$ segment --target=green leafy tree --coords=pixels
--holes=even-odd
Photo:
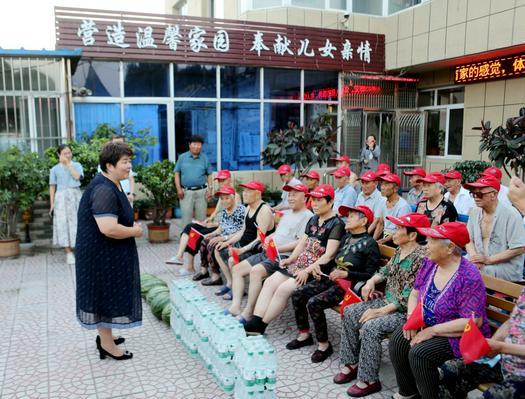
[[[105,123],[98,125],[94,132],[90,136],[87,132],[83,132],[79,140],[68,142],[72,149],[74,160],[80,163],[83,167],[84,177],[81,181],[82,186],[88,185],[97,173],[99,161],[99,154],[103,145],[109,141],[114,134],[122,135],[126,142],[133,150],[136,156],[144,162],[148,159],[148,147],[153,146],[157,141],[155,137],[151,136],[149,129],[140,129],[134,132],[132,120],[125,123],[118,130]],[[49,147],[45,152],[49,168],[58,163],[57,147]]]
[[[48,171],[45,162],[39,157],[37,153],[29,152],[25,152],[16,147],[11,147],[10,149],[0,152],[0,239],[9,239],[17,237],[16,227],[18,214],[20,210],[30,209],[40,194],[47,188],[48,178]]]
[[[174,179],[175,175],[175,164],[168,160],[164,160],[155,162],[149,165],[140,165],[134,170],[137,174],[136,181],[142,185],[140,189],[153,203],[156,210],[155,214],[154,225],[166,225],[166,213],[168,209],[174,206],[178,203],[177,193]]]
[[[336,147],[336,131],[332,128],[330,115],[321,115],[305,128],[293,127],[288,129],[270,132],[268,136],[268,143],[262,154],[263,162],[277,169],[281,164],[288,164],[292,165],[303,173],[315,165],[323,166],[328,163],[329,159],[337,154]]]

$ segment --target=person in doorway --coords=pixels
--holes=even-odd
[[[423,196],[423,184],[421,179],[426,177],[426,171],[422,168],[415,168],[415,169],[403,172],[404,175],[409,176],[409,183],[411,187],[407,195],[407,202],[411,207],[414,212],[417,208],[418,203],[422,200]]]
[[[347,167],[344,166],[339,168],[335,171],[331,173],[335,179],[335,185],[336,189],[335,192],[334,207],[334,211],[339,214],[338,210],[341,205],[344,205],[350,207],[354,206],[357,198],[357,194],[355,190],[349,181],[351,170]]]
[[[444,196],[445,200],[451,201],[456,209],[458,215],[468,215],[471,208],[475,206],[474,200],[470,195],[469,191],[462,187],[462,175],[459,171],[455,170],[449,170],[445,175],[445,186],[447,190]]]
[[[51,168],[49,179],[50,213],[53,219],[53,245],[57,245],[65,249],[67,264],[75,264],[75,257],[73,250],[75,247],[77,231],[77,213],[81,197],[80,186],[80,181],[83,176],[83,169],[81,164],[72,160],[73,155],[70,145],[62,144],[58,148],[59,163]]]
[[[475,182],[465,184],[465,188],[470,190],[476,205],[470,212],[467,226],[471,240],[466,249],[470,260],[479,268],[482,273],[498,278],[511,281],[521,281],[523,277],[523,272],[525,240],[525,230],[521,216],[514,207],[508,207],[499,202],[498,195],[500,184],[494,176],[483,176]]]
[[[420,180],[423,182],[423,192],[425,197],[418,204],[416,212],[427,216],[432,226],[455,221],[457,220],[457,212],[452,202],[445,199],[443,194],[444,190],[445,178],[443,174],[439,172],[433,172]]]
[[[356,206],[366,206],[371,209],[374,215],[374,221],[369,225],[368,230],[369,234],[373,235],[380,218],[382,208],[386,199],[381,193],[377,188],[378,184],[376,172],[368,171],[362,174],[360,178],[361,184],[361,191],[358,196],[356,202]]]
[[[285,164],[279,167],[277,172],[278,172],[280,178],[283,183],[283,187],[287,185],[295,185],[301,182],[295,177],[291,167]],[[288,192],[283,189],[281,197],[281,202],[277,206],[273,207],[273,211],[280,211],[290,209],[288,202]]]
[[[180,155],[175,167],[175,183],[178,197],[180,201],[182,216],[182,226],[187,226],[194,218],[202,222],[206,217],[207,202],[211,199],[213,194],[212,187],[212,172],[211,165],[206,155],[202,151],[204,140],[202,136],[194,135],[189,139],[189,151]]]
[[[374,233],[374,237],[378,242],[379,244],[392,245],[396,245],[391,241],[396,230],[396,225],[389,220],[387,216],[399,217],[412,212],[406,200],[399,196],[398,191],[401,184],[401,179],[395,174],[389,173],[379,177],[381,184],[381,195],[387,199],[382,206],[380,218]]]
[[[378,166],[380,154],[380,150],[379,145],[377,145],[376,139],[375,135],[371,134],[367,138],[365,145],[361,152],[360,159],[361,164],[362,168],[362,171],[366,171],[370,170],[375,171]]]

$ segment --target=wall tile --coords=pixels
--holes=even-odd
[[[466,29],[465,54],[468,54],[482,52],[487,50],[488,42],[488,38],[489,16],[477,19],[467,22]]]
[[[412,37],[404,39],[398,41],[397,58],[397,67],[403,67],[411,65],[412,41]]]
[[[473,130],[472,127],[476,127],[481,125],[481,120],[484,119],[484,107],[476,107],[472,108],[465,108],[464,110],[463,127],[463,131],[464,135],[469,136],[479,136],[479,131]],[[501,111],[502,113],[502,106]]]
[[[285,8],[272,8],[267,10],[267,21],[272,23],[287,24],[287,9]]]
[[[267,22],[268,14],[267,15],[267,10],[251,10],[246,13],[246,20],[251,21],[263,22]],[[279,23],[286,23],[286,14],[285,12]],[[272,14],[271,19],[272,23],[274,21],[274,17]],[[281,14],[283,14],[283,9],[281,9]],[[273,12],[276,10],[270,10]]]
[[[426,3],[422,5],[414,8],[414,26],[413,31],[414,35],[418,35],[422,33],[428,32],[430,28],[430,3]]]
[[[446,44],[446,58],[450,58],[465,55],[465,32],[466,26],[465,22],[460,24],[447,27]]]
[[[289,25],[293,25],[304,26],[305,24],[305,9],[300,8],[296,7],[290,7],[287,9],[288,17],[288,23]]]
[[[354,28],[353,30],[360,32],[369,32],[369,25],[370,17],[365,15],[364,15],[357,14],[353,16]]]
[[[525,20],[525,6],[515,9],[514,24],[513,35],[513,42],[512,40],[513,45],[525,43],[525,27],[523,23]],[[525,5],[525,0],[523,0],[523,1]]]
[[[485,89],[486,83],[477,83],[475,84],[470,84],[465,86],[465,108],[474,107],[484,106],[485,100]]]
[[[398,39],[398,24],[399,16],[397,13],[396,15],[389,17],[386,18],[386,38],[385,38],[387,43],[390,42],[399,40]]]
[[[525,104],[525,78],[520,78],[516,79],[508,80],[506,85],[505,92],[505,97],[504,101],[505,105],[516,104]]]
[[[429,50],[428,48],[429,55],[428,57],[429,61],[433,61],[443,59],[445,56],[445,41],[446,29],[439,29],[441,30],[431,31],[429,35]]]
[[[491,0],[468,0],[467,20],[474,19],[490,15],[490,4]]]
[[[464,22],[466,21],[467,9],[467,0],[454,0],[448,2],[447,19],[447,25],[449,26]]]
[[[398,40],[405,39],[412,36],[413,32],[414,16],[413,10],[409,9],[399,14],[398,33]]]
[[[490,121],[491,123],[492,128],[502,125],[503,121],[503,114],[504,110],[502,105],[498,106],[485,107],[483,120],[486,121]],[[479,120],[477,125],[474,126],[479,126]],[[478,131],[478,135],[480,135],[480,131]]]
[[[490,9],[491,14],[493,14],[513,8],[515,5],[515,0],[492,0],[491,3],[491,11]]]
[[[397,47],[398,43],[399,42],[395,41],[394,42],[386,43],[385,48],[385,69],[388,70],[397,68]]]
[[[342,14],[336,13],[338,12],[323,11],[322,14],[322,24],[323,28],[332,29],[340,29],[342,26]]]
[[[369,29],[370,32],[375,33],[382,34],[386,34],[386,21],[388,18],[370,16]]]
[[[486,106],[491,106],[502,105],[504,104],[505,90],[505,84],[506,84],[505,80],[498,80],[500,81],[486,82],[485,103]]]
[[[447,0],[434,0],[431,2],[430,21],[430,30],[432,31],[446,27],[447,11]]]
[[[514,10],[509,10],[504,12],[496,14],[490,15],[489,26],[489,34],[488,49],[490,50],[510,46],[512,42],[513,25],[514,17]]]
[[[305,9],[305,26],[316,27],[322,27],[322,12],[318,10]]]
[[[414,36],[412,46],[412,64],[419,64],[427,62],[428,58],[428,46],[429,34],[425,33],[417,36]]]

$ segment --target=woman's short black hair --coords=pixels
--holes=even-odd
[[[62,144],[60,145],[59,145],[57,150],[57,154],[60,155],[62,151],[66,148],[68,148],[72,151],[71,147],[69,146],[71,145],[66,144]]]
[[[204,144],[204,138],[200,135],[192,135],[189,140],[189,144],[197,142],[203,144]]]
[[[109,142],[103,146],[99,156],[99,164],[103,172],[107,172],[107,165],[108,163],[115,166],[122,157],[127,156],[131,157],[133,155],[133,151],[131,149],[127,144],[119,142]]]
[[[416,228],[412,227],[406,227],[407,233],[408,234],[413,233],[417,233],[416,242],[421,245],[422,245],[426,244],[427,238],[427,237],[419,233]]]

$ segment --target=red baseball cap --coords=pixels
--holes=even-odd
[[[453,169],[449,171],[444,175],[446,179],[457,179],[462,180],[462,174],[458,171]]]
[[[345,166],[342,166],[330,174],[336,177],[350,176],[351,174],[350,168],[349,168]]]
[[[283,190],[286,191],[293,191],[291,190],[297,191],[304,192],[302,193],[308,194],[309,192],[308,187],[305,185],[301,183],[297,183],[299,184],[291,185],[287,185],[283,186]]]
[[[374,215],[372,211],[369,207],[362,205],[361,205],[354,207],[350,207],[345,205],[341,205],[338,210],[339,214],[344,217],[347,217],[350,212],[355,211],[353,212],[358,212],[364,214],[367,219],[369,225],[372,223],[374,219]]]
[[[279,176],[280,175],[288,173],[292,172],[291,171],[291,166],[286,164],[284,164],[280,166],[277,171],[278,171]]]
[[[339,161],[343,161],[348,163],[349,165],[351,162],[350,158],[346,155],[339,155],[336,157],[331,158],[332,160]]]
[[[327,196],[333,199],[335,195],[334,189],[331,185],[327,184],[322,184],[310,191],[309,195],[315,198],[322,198]]]
[[[215,180],[223,180],[231,178],[231,172],[228,170],[221,170],[217,172],[217,176],[216,174]]]
[[[240,184],[240,186],[246,188],[259,191],[262,193],[265,191],[265,187],[263,183],[259,181],[251,181],[249,182]]]
[[[385,175],[378,176],[378,179],[388,182],[393,183],[400,187],[401,186],[401,182],[400,178],[397,174],[391,173],[387,172],[389,173],[383,174]]]
[[[500,181],[501,181],[502,175],[502,173],[500,169],[494,166],[490,166],[492,167],[489,167],[482,172],[482,176],[490,176],[494,177]]]
[[[436,183],[445,184],[445,177],[442,173],[438,172],[433,172],[428,174],[426,174],[428,175],[420,180],[427,183]]]
[[[422,168],[415,168],[415,169],[407,171],[404,171],[403,174],[409,176],[417,175],[418,176],[425,177],[426,175],[426,171]]]
[[[498,179],[495,177],[491,175],[481,176],[477,181],[469,183],[465,183],[464,186],[466,189],[471,190],[475,188],[484,188],[489,187],[493,188],[497,191],[499,192],[500,190],[501,185]]]
[[[316,171],[311,170],[301,176],[303,177],[307,177],[313,179],[320,180],[320,174]]]
[[[385,163],[381,163],[377,166],[376,173],[378,177],[387,173],[391,173],[391,170],[389,165]]]
[[[444,223],[433,228],[417,228],[418,231],[423,235],[434,238],[441,239],[448,239],[458,246],[462,248],[470,242],[470,237],[467,228],[465,224],[460,222],[451,222],[447,223]]]
[[[399,217],[391,216],[386,216],[386,218],[394,224],[398,226],[418,228],[426,228],[431,226],[430,222],[427,216],[423,214],[415,213],[411,213]]]
[[[221,195],[235,195],[236,193],[234,188],[230,186],[224,186],[218,190],[215,194],[216,198],[217,197]]]
[[[357,180],[361,180],[367,182],[373,181],[377,181],[378,179],[378,177],[376,173],[372,171],[368,171],[364,173],[363,173],[359,179]]]

